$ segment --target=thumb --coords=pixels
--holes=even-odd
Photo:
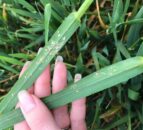
[[[25,119],[30,127],[31,129],[32,130],[59,130],[59,129],[56,124],[51,113],[43,103],[35,96],[28,93],[28,92],[24,90],[22,91],[18,94],[18,98],[20,103],[20,107],[25,118]]]

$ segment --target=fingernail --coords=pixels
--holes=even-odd
[[[42,50],[44,48],[40,47],[37,54],[38,56],[39,54]]]
[[[26,112],[27,113],[33,109],[36,105],[32,97],[27,91],[23,90],[20,92],[19,91],[18,98],[21,106],[25,113]]]
[[[23,65],[25,66],[29,66],[31,62],[32,61],[28,61]]]
[[[63,62],[63,57],[61,56],[57,56],[56,60],[56,64],[58,62]]]
[[[80,74],[76,74],[74,78],[74,82],[75,82],[79,81],[82,77],[82,75]]]

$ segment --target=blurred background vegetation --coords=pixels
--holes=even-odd
[[[73,82],[73,76],[77,73],[81,73],[83,77],[104,67],[119,61],[139,55],[143,56],[143,33],[142,29],[143,23],[143,0],[95,0],[91,7],[86,13],[82,19],[82,23],[80,27],[64,47],[57,55],[62,55],[67,66],[68,70],[68,79],[69,83]],[[39,48],[44,46],[44,13],[44,6],[49,2],[52,6],[52,16],[50,22],[50,28],[49,37],[51,37],[66,16],[71,12],[77,10],[84,0],[11,0],[0,0],[0,97],[1,100],[8,91],[9,91],[18,78],[20,70],[25,62],[34,59]],[[124,83],[120,84],[113,88],[105,90],[97,94],[88,97],[87,102],[87,120],[88,130],[106,130],[110,129],[117,130],[143,130],[143,102],[142,97],[143,93],[142,84],[142,74]],[[54,59],[51,64],[52,64],[51,72],[53,71]]]

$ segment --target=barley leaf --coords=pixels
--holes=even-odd
[[[24,10],[13,8],[8,7],[7,10],[13,12],[11,13],[17,14],[21,16],[29,17],[35,19],[41,19],[41,17],[38,13],[34,13],[34,14],[30,12]]]
[[[0,62],[0,67],[1,67],[13,73],[18,74],[18,71],[13,68],[12,67],[7,65]]]
[[[23,63],[22,62],[10,57],[0,55],[0,60],[3,61],[7,62],[11,64],[23,66]]]
[[[54,57],[57,53],[65,44],[72,35],[77,29],[80,25],[80,19],[85,12],[93,1],[94,0],[86,0],[80,8],[79,11],[71,13],[63,22],[56,32],[55,33],[51,38],[48,43],[49,44],[45,46],[39,54],[33,61],[30,65],[29,67],[21,77],[15,84],[11,90],[7,95],[2,101],[0,104],[0,113],[6,112],[11,110],[12,109],[13,109],[17,102],[17,95],[19,91],[25,89],[29,88],[43,71]]]
[[[20,1],[22,0],[14,0],[15,2],[20,4],[24,7],[31,12],[36,12],[35,8],[30,4],[28,2],[24,0]]]
[[[114,6],[112,18],[112,23],[113,25],[118,23],[121,22],[121,18],[123,17],[121,17],[123,13],[123,4],[122,0],[115,0],[114,2]]]
[[[82,98],[101,91],[106,89],[123,82],[126,81],[135,76],[142,73],[143,71],[143,57],[133,57],[135,58],[130,58],[126,60],[119,62],[104,68],[98,71],[91,74],[77,82],[72,84],[65,89],[57,93],[43,99],[42,99],[47,106],[51,109],[59,107],[71,102],[77,99]],[[24,118],[22,114],[20,109],[15,109],[17,110],[14,110],[5,114],[2,114],[0,117],[0,129],[4,129],[9,127],[23,120],[24,120]]]
[[[44,13],[45,17],[45,24],[44,22],[45,26],[45,42],[46,46],[48,43],[48,38],[49,28],[49,24],[51,16],[51,6],[52,5],[48,4],[45,6],[45,13],[44,11],[45,15]]]
[[[140,33],[139,35],[141,29],[143,25],[142,23],[140,23],[132,25],[130,29],[129,30],[127,40],[127,46],[130,47],[131,47],[131,45],[140,37]],[[143,7],[141,7],[141,8],[137,14],[134,19],[139,19],[143,18]]]

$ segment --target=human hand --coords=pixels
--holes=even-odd
[[[50,81],[51,83],[50,76],[50,64],[39,77],[33,85],[28,91],[28,92],[24,90],[20,92],[19,92],[18,96],[19,102],[16,107],[20,107],[24,116],[26,121],[24,121],[14,126],[14,130],[59,130],[69,128],[70,125],[72,130],[86,130],[85,116],[86,110],[85,99],[80,99],[73,102],[71,108],[70,115],[69,116],[67,105],[58,108],[51,111],[45,105],[39,98],[43,97],[48,96],[52,93],[55,93],[62,90],[63,89],[67,86],[67,72],[65,64],[63,62],[63,58],[59,55],[56,60],[55,65],[52,83],[52,89],[50,86]],[[21,76],[28,67],[30,63],[31,62],[27,62],[24,66],[20,74]],[[80,75],[76,75],[74,80],[80,80],[81,76]]]

